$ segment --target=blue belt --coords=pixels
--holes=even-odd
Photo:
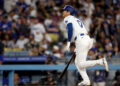
[[[80,36],[84,36],[86,34],[82,33],[81,32]],[[76,40],[77,40],[77,36],[73,39]]]

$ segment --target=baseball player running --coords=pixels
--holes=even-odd
[[[77,18],[74,16],[73,15],[75,14],[75,10],[72,6],[68,5],[67,5],[63,8],[63,12],[64,22],[66,24],[68,35],[68,40],[66,48],[66,50],[69,50],[71,40],[73,40],[74,39],[76,47],[75,50],[76,56],[75,60],[75,64],[80,74],[83,79],[83,81],[79,83],[78,82],[78,86],[82,86],[86,85],[84,86],[88,85],[87,86],[91,85],[89,78],[86,72],[86,68],[94,66],[99,65],[105,66],[107,72],[108,70],[109,72],[109,67],[107,62],[106,59],[107,58],[104,58],[97,60],[86,61],[87,55],[90,48],[92,47],[93,43],[93,39],[90,39],[90,38],[86,29],[84,26],[84,25],[81,20]]]

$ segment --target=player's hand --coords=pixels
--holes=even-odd
[[[66,51],[70,51],[70,42],[67,42]]]

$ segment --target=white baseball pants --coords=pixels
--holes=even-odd
[[[76,53],[75,64],[80,74],[83,79],[83,81],[86,85],[90,85],[90,81],[87,74],[86,69],[86,68],[91,67],[97,65],[102,65],[102,60],[94,60],[86,61],[87,56],[89,49],[92,47],[93,43],[93,39],[92,41],[88,35],[79,36],[81,35],[79,35],[76,40],[75,43],[76,46],[75,51]]]

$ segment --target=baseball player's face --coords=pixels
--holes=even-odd
[[[63,12],[63,17],[66,17],[70,15],[70,12],[65,10]]]

